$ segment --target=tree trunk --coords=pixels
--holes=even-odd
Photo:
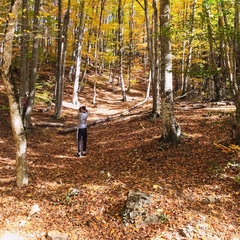
[[[96,34],[95,47],[94,55],[95,61],[95,71],[94,86],[93,91],[94,89],[93,95],[93,99],[92,103],[95,104],[96,102],[96,97],[97,81],[97,77],[99,70],[100,61],[99,56],[99,46],[100,38],[99,40],[101,28],[102,22],[103,12],[105,4],[105,0],[101,0],[100,13],[99,18],[99,22]]]
[[[83,37],[84,33],[85,15],[84,11],[85,5],[85,0],[82,0],[80,6],[80,15],[78,31],[77,43],[76,58],[76,70],[74,83],[73,94],[72,102],[74,105],[78,105],[79,103],[78,98],[80,73],[81,65],[81,57]]]
[[[203,3],[203,10],[206,17],[207,27],[208,33],[209,51],[209,68],[212,74],[213,88],[211,89],[210,87],[210,93],[209,91],[210,98],[212,98],[218,101],[219,101],[221,97],[220,94],[220,87],[221,89],[220,78],[217,70],[217,66],[215,52],[214,43],[213,32],[210,19],[210,13],[209,4],[207,0],[204,0]]]
[[[28,51],[28,45],[27,43],[28,37],[26,33],[28,29],[28,2],[27,0],[23,0],[22,3],[22,11],[21,34],[21,50],[20,70],[20,81],[19,98],[20,114],[25,118],[24,114],[23,116],[24,108],[24,99],[26,93],[27,95],[28,87],[28,59],[27,55]]]
[[[33,32],[33,40],[31,67],[30,72],[29,91],[28,104],[26,114],[23,119],[25,128],[27,128],[29,124],[31,117],[31,116],[33,109],[35,99],[36,87],[37,70],[39,41],[39,22],[38,18],[39,16],[40,0],[35,0],[34,13]]]
[[[21,116],[19,110],[19,106],[18,102],[15,98],[15,94],[13,86],[9,77],[9,69],[11,65],[12,57],[12,44],[14,36],[14,31],[16,27],[16,24],[18,13],[21,7],[21,0],[16,0],[13,5],[11,9],[11,14],[9,14],[9,19],[6,33],[4,39],[3,63],[2,70],[2,78],[7,92],[9,104],[10,112],[11,124],[14,138],[16,146],[16,181],[18,188],[28,184],[26,153],[27,147],[26,137],[23,125]]]
[[[122,101],[127,101],[125,86],[123,75],[123,57],[124,51],[123,34],[123,27],[124,29],[123,22],[123,7],[122,0],[118,0],[118,18],[119,30],[118,34],[119,46],[119,79],[122,91]]]
[[[153,56],[152,65],[153,63],[152,70],[153,68],[152,75],[152,83],[153,101],[153,112],[152,110],[153,117],[159,117],[160,115],[160,101],[159,82],[160,76],[159,57],[159,23],[158,18],[159,18],[158,14],[157,1],[155,0],[153,0],[153,7],[154,11],[153,16],[153,33],[151,37],[152,47],[151,52],[152,50],[152,58]]]
[[[233,89],[234,100],[236,107],[236,124],[237,128],[236,135],[236,142],[239,146],[240,144],[240,54],[240,48],[239,44],[240,32],[240,4],[238,0],[235,0],[235,12],[234,25],[233,44],[233,51],[231,56],[232,60],[233,70],[233,76],[232,81],[233,79],[233,85],[238,86]]]
[[[133,36],[134,18],[134,0],[131,0],[131,2],[129,12],[129,49],[128,70],[129,68],[128,77],[128,90],[129,92],[132,86],[132,71],[133,49]]]
[[[62,12],[62,0],[59,0],[58,19],[58,51],[57,70],[56,79],[55,98],[56,100],[54,117],[58,120],[61,116],[62,108],[62,104],[64,88],[64,84],[65,66],[66,51],[67,43],[67,36],[69,19],[70,11],[70,0],[68,0],[68,5],[67,10],[64,16],[63,23],[61,18]]]
[[[182,73],[183,75],[182,80],[183,78],[182,85],[182,95],[186,94],[190,89],[190,71],[192,56],[192,44],[193,40],[194,24],[195,12],[196,4],[197,0],[193,0],[193,2],[191,5],[191,13],[189,17],[189,24],[190,28],[187,32],[188,39],[186,40],[184,40],[183,57],[183,66]],[[185,60],[185,55],[186,55],[186,59]],[[185,53],[186,50],[186,54]]]
[[[153,0],[154,12],[154,24],[155,22],[154,28],[155,32],[153,33],[150,26],[149,14],[148,5],[148,0],[144,0],[144,6],[145,20],[147,36],[147,45],[149,64],[150,71],[149,74],[149,84],[151,84],[152,88],[153,101],[152,104],[152,113],[153,117],[161,116],[160,115],[160,103],[159,98],[160,100],[159,91],[159,79],[158,52],[158,43],[157,38],[158,40],[157,13],[157,9],[156,2],[157,1]],[[149,96],[150,89],[148,84],[147,95],[145,96]],[[138,3],[141,5],[139,1]],[[152,36],[155,35],[156,33],[156,36]]]
[[[162,134],[161,139],[166,142],[170,142],[176,144],[178,141],[181,134],[181,130],[179,126],[176,121],[174,114],[173,99],[172,74],[172,59],[171,46],[170,23],[170,0],[162,0],[160,7],[160,17],[161,51],[161,93],[162,115],[162,123],[163,125],[162,130]]]

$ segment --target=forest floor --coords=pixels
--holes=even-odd
[[[29,185],[22,188],[16,188],[15,167],[15,151],[10,122],[8,105],[2,83],[0,83],[0,125],[1,129],[0,142],[0,172],[1,176],[0,189],[0,240],[19,239],[29,240],[44,239],[47,232],[58,231],[69,234],[69,239],[98,240],[133,239],[202,239],[213,240],[217,239],[230,240],[240,239],[240,185],[239,181],[240,168],[239,149],[231,143],[231,123],[235,110],[233,105],[218,105],[211,103],[202,103],[176,102],[175,107],[176,118],[182,130],[183,136],[178,146],[171,146],[160,142],[161,128],[161,118],[155,120],[150,117],[151,107],[151,100],[130,111],[126,111],[144,99],[144,91],[134,86],[128,96],[128,102],[122,102],[120,91],[113,93],[110,84],[98,85],[96,104],[92,105],[92,88],[89,84],[81,91],[79,99],[82,104],[86,104],[90,112],[89,122],[108,117],[116,117],[89,127],[87,157],[75,157],[77,149],[76,131],[59,135],[60,130],[77,125],[78,110],[71,105],[72,83],[66,83],[62,117],[59,121],[53,120],[54,108],[48,111],[42,111],[46,106],[40,102],[36,103],[31,123],[52,122],[64,123],[64,127],[33,126],[27,134],[27,150]],[[154,202],[152,209],[166,218],[162,223],[139,225],[130,223],[126,224],[122,221],[121,212],[129,191],[135,189],[150,194]],[[78,190],[75,195],[70,194],[73,189]]]

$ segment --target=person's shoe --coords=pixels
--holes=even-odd
[[[76,155],[77,157],[81,157],[81,153],[77,153]]]
[[[86,156],[86,152],[82,152],[84,153],[81,155]]]

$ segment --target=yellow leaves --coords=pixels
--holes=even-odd
[[[227,147],[221,144],[219,144],[215,142],[214,141],[214,146],[216,146],[216,147],[221,149],[224,153],[230,153],[234,152],[233,148],[232,150],[231,147]]]
[[[154,187],[152,188],[157,190],[158,189],[162,189],[162,187],[160,185],[156,184],[155,184],[152,186]]]
[[[240,152],[240,146],[232,144],[230,146],[231,149],[236,151]]]
[[[13,19],[17,18],[16,17],[16,15],[12,13],[9,13],[9,17]]]

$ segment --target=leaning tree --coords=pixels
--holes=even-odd
[[[28,184],[27,167],[26,155],[27,145],[25,132],[24,128],[23,123],[19,109],[20,109],[18,101],[16,98],[15,88],[11,79],[10,72],[10,68],[12,60],[12,53],[14,34],[16,27],[17,20],[19,11],[21,7],[22,1],[20,0],[12,1],[12,5],[9,13],[9,17],[3,42],[4,43],[2,63],[2,71],[1,73],[5,88],[7,93],[9,104],[12,130],[16,146],[16,168],[17,186],[21,187]]]

